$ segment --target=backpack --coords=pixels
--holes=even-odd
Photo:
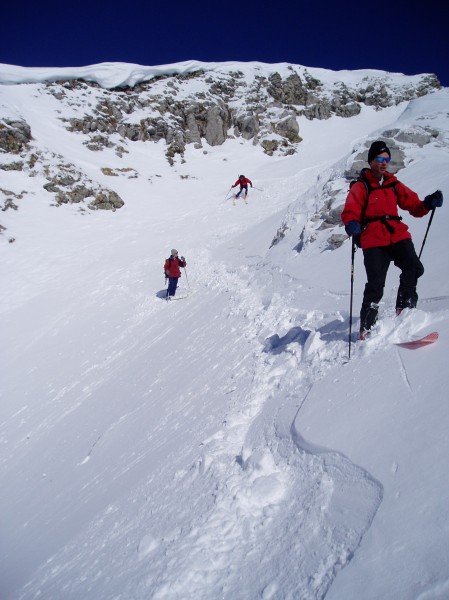
[[[402,220],[402,217],[398,216],[390,216],[388,215],[366,219],[365,215],[368,203],[369,195],[374,189],[366,178],[365,173],[366,169],[362,169],[357,179],[350,182],[350,189],[356,183],[360,182],[364,184],[366,191],[366,199],[361,214],[360,222],[363,233],[369,223],[376,221],[381,221],[391,233],[395,232],[394,230],[387,220]],[[399,182],[396,180],[382,187],[387,188],[392,187],[397,197],[396,185]],[[354,241],[359,248],[361,247],[360,238],[361,233],[357,236],[354,236]]]
[[[171,256],[167,259],[165,259],[171,263],[172,261],[173,263],[174,258]],[[164,270],[164,276],[167,277],[167,275],[165,269]]]

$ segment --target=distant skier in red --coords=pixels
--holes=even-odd
[[[172,248],[170,257],[166,259],[164,266],[164,271],[165,275],[169,282],[167,290],[167,300],[175,296],[179,278],[181,277],[180,267],[186,268],[186,260],[183,255],[179,260],[178,255],[178,251]]]
[[[240,175],[239,178],[232,187],[233,188],[237,187],[237,185],[240,185],[240,189],[238,193],[236,194],[236,198],[238,198],[244,189],[244,192],[245,190],[244,196],[246,199],[248,192],[248,184],[250,184],[252,189],[253,186],[251,181],[243,175]]]

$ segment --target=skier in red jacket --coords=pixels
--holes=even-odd
[[[232,187],[233,188],[234,188],[238,185],[240,185],[240,189],[238,193],[236,194],[236,198],[238,198],[244,189],[245,191],[244,197],[246,198],[248,193],[248,184],[250,184],[252,189],[252,182],[247,178],[243,175],[240,175],[239,178]]]
[[[360,339],[364,339],[377,320],[379,303],[382,298],[388,269],[391,261],[401,270],[400,281],[396,301],[396,313],[399,314],[403,309],[416,307],[418,298],[416,288],[418,279],[424,272],[424,268],[416,253],[410,233],[398,213],[398,207],[409,212],[413,217],[422,217],[434,208],[442,206],[443,196],[439,190],[427,196],[422,202],[416,193],[402,183],[392,174],[387,172],[387,165],[391,159],[391,153],[384,141],[376,141],[371,144],[368,155],[369,169],[363,169],[358,180],[350,188],[342,214],[342,218],[347,234],[358,239],[364,255],[364,263],[367,277],[360,315]]]
[[[164,271],[166,278],[168,278],[169,282],[167,290],[167,300],[175,296],[179,278],[181,277],[180,267],[186,267],[186,260],[183,255],[179,260],[178,255],[178,251],[172,248],[170,257],[166,259],[164,266]]]

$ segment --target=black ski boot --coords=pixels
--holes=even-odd
[[[372,302],[366,305],[362,304],[360,316],[360,333],[359,340],[365,340],[370,334],[371,329],[377,320],[379,304]]]

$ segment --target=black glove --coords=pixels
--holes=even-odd
[[[443,202],[443,196],[442,191],[438,190],[433,193],[425,197],[424,202],[426,209],[431,210],[442,206]]]
[[[354,220],[349,222],[345,225],[345,229],[348,236],[356,236],[361,234],[362,230],[359,222]]]
[[[184,260],[186,260],[184,256],[181,256],[181,261],[184,262],[186,261]]]

